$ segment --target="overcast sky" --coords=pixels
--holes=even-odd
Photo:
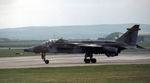
[[[150,0],[0,0],[0,28],[11,28],[15,27],[32,26],[53,26],[72,25],[79,25],[106,24],[116,24],[127,23],[150,24]]]

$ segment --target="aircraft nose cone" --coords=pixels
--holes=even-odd
[[[29,50],[28,49],[24,49],[24,52],[29,52]]]
[[[34,48],[27,48],[29,49],[24,49],[24,52],[33,52]]]

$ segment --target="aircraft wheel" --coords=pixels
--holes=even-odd
[[[92,63],[96,63],[96,59],[94,58],[92,58],[91,61]]]
[[[45,60],[45,64],[49,64],[49,60]]]
[[[86,63],[90,63],[90,59],[84,59],[85,64]]]

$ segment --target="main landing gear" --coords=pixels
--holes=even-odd
[[[46,60],[46,53],[42,53],[41,56],[42,60],[46,63],[44,64],[49,64],[49,60]]]
[[[94,57],[93,59],[93,54],[91,53],[86,53],[85,56],[84,62],[87,63],[91,63],[89,62],[93,63],[96,63],[96,59]],[[89,60],[88,58],[89,56]]]

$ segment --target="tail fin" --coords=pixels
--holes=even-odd
[[[138,32],[140,30],[139,25],[135,25],[131,28],[127,28],[128,31],[121,36],[121,37],[116,40],[117,42],[126,43],[128,45],[130,45],[135,46],[136,44]]]

